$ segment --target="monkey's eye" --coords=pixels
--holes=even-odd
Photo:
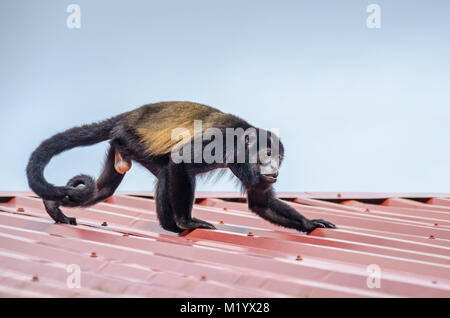
[[[269,156],[261,156],[260,158],[260,162],[262,165],[266,165],[270,164],[271,160]]]

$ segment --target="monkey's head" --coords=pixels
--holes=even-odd
[[[246,136],[246,142],[249,161],[254,175],[252,185],[266,187],[276,182],[279,173],[279,169],[283,159],[284,153],[284,148],[278,136],[270,131],[268,131],[261,129],[256,129],[256,137],[252,138],[252,135]]]

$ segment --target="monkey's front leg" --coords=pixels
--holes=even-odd
[[[249,207],[251,210],[272,223],[280,225],[289,228],[293,228],[303,232],[310,233],[316,228],[336,228],[335,225],[330,222],[320,219],[309,220],[287,204],[276,197],[271,188],[264,190],[248,189],[248,197]]]
[[[214,225],[207,222],[192,217],[191,215],[195,192],[195,174],[193,171],[189,171],[187,166],[184,164],[177,164],[170,162],[168,168],[168,182],[170,202],[173,210],[176,224],[179,228],[183,229],[192,230],[198,228],[215,229]]]
[[[124,174],[131,169],[132,164],[130,160],[125,160],[121,155],[118,150],[115,151],[115,155],[114,166],[116,171],[120,174]]]
[[[174,213],[170,203],[169,188],[168,171],[167,167],[163,167],[157,175],[158,181],[156,189],[156,194],[155,198],[156,204],[156,210],[159,221],[161,226],[166,230],[178,233],[185,231],[179,228],[176,223]]]

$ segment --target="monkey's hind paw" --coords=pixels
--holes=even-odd
[[[194,218],[191,218],[193,219],[187,221],[181,222],[177,222],[177,226],[183,229],[189,230],[193,230],[197,228],[212,229],[212,230],[216,229],[214,225],[205,221]]]

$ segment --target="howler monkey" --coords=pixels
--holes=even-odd
[[[157,177],[156,198],[156,211],[161,225],[164,229],[175,232],[200,228],[214,229],[213,224],[191,217],[195,191],[196,175],[218,168],[229,168],[240,181],[247,194],[249,209],[270,222],[309,233],[317,227],[336,228],[333,224],[322,219],[312,220],[307,219],[286,203],[276,198],[272,186],[278,175],[278,170],[284,154],[284,149],[276,134],[254,127],[245,121],[233,115],[224,113],[212,107],[190,102],[161,102],[147,105],[100,122],[72,128],[43,141],[31,155],[26,171],[30,188],[42,198],[48,214],[58,223],[66,223],[76,225],[76,220],[63,214],[59,207],[89,206],[106,199],[113,194],[134,161],[141,164]],[[69,180],[66,186],[55,186],[47,182],[44,177],[44,170],[52,157],[64,151],[75,147],[92,145],[109,139],[110,144],[103,171],[96,181],[91,176],[79,175]],[[236,131],[245,132],[239,135]],[[214,147],[210,146],[214,140]]]

